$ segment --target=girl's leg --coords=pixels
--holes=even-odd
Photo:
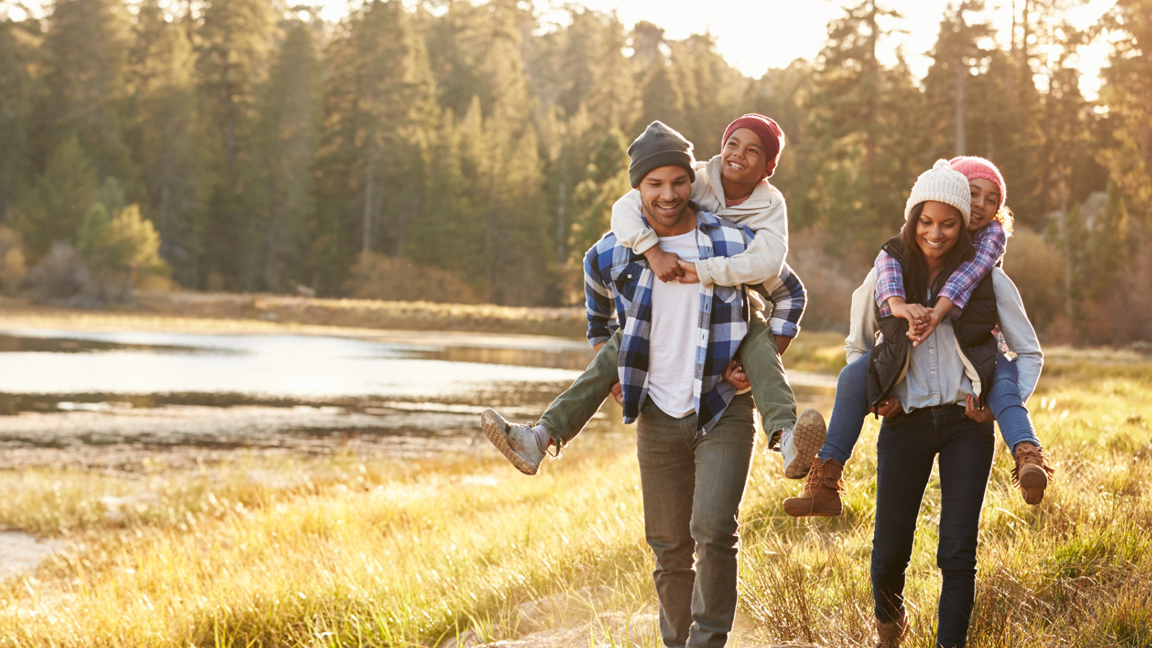
[[[826,440],[816,456],[824,460],[834,459],[843,465],[848,461],[861,433],[863,423],[868,413],[866,386],[867,370],[867,354],[849,364],[839,373],[833,409],[829,422]]]
[[[1041,446],[1026,407],[1020,397],[1017,379],[1018,374],[1016,364],[1001,354],[997,359],[995,372],[989,392],[988,405],[998,424],[1001,435],[1014,456],[1018,445],[1023,442],[1031,443],[1037,447]]]
[[[966,417],[958,406],[948,417],[950,421],[941,420],[939,464],[941,503],[937,564],[943,576],[938,612],[937,647],[952,648],[965,645],[974,598],[979,521],[994,454],[994,434],[991,423],[978,423]]]

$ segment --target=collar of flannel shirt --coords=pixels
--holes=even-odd
[[[735,393],[734,387],[720,378],[735,354],[748,329],[746,291],[742,288],[700,284],[700,312],[709,316],[700,318],[697,340],[694,391],[699,430],[705,434],[719,421]],[[614,264],[604,274],[611,278],[616,297],[618,314],[623,316],[623,333],[619,356],[619,373],[622,386],[624,422],[632,423],[646,400],[652,314],[652,284],[655,278],[645,259],[624,248],[628,253],[611,255]],[[701,259],[738,254],[745,249],[752,236],[748,230],[717,217],[709,212],[697,211],[697,240]]]

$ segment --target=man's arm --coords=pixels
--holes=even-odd
[[[608,287],[608,282],[600,271],[599,254],[599,244],[596,244],[585,254],[584,269],[586,304],[586,315],[588,323],[587,337],[597,351],[612,335],[616,327],[611,320],[614,312],[613,293]]]

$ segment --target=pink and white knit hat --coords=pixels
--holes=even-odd
[[[970,180],[978,178],[989,180],[997,186],[999,193],[999,203],[997,207],[997,212],[1004,206],[1006,199],[1006,185],[998,168],[990,161],[982,157],[970,156],[960,156],[950,160],[950,164],[953,169],[963,174]]]

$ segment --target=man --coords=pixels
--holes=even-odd
[[[654,576],[659,602],[660,629],[665,646],[699,648],[725,645],[733,621],[737,599],[737,516],[751,462],[755,434],[752,396],[736,392],[749,386],[734,358],[747,329],[745,289],[710,284],[657,281],[645,258],[624,246],[609,232],[585,256],[585,280],[590,340],[599,345],[611,337],[613,306],[622,332],[619,368],[625,422],[637,421],[637,453],[641,476],[646,538],[656,557]],[[698,209],[688,201],[694,177],[692,147],[678,132],[656,121],[629,146],[631,184],[640,191],[645,220],[659,237],[659,246],[687,261],[737,254],[748,245],[752,233]]]

